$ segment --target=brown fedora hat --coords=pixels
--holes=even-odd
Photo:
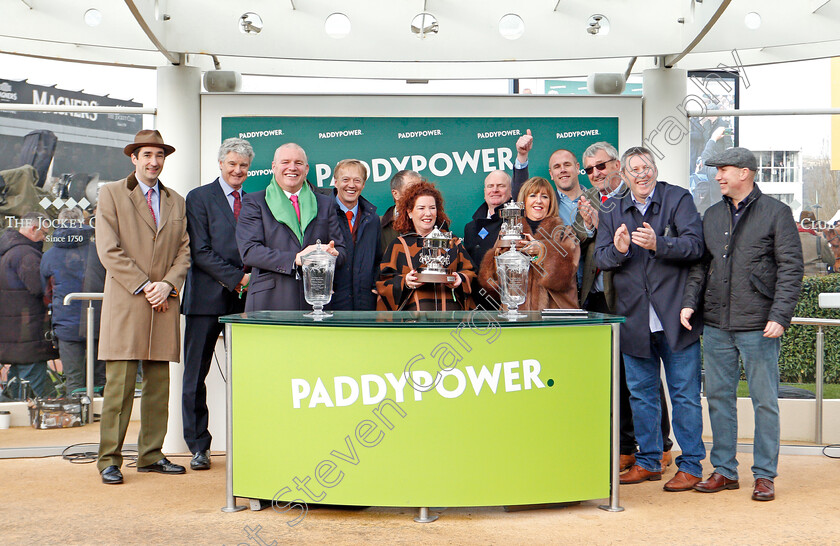
[[[141,130],[136,134],[134,142],[127,145],[124,149],[124,155],[129,156],[138,148],[146,146],[158,147],[163,149],[165,156],[167,156],[175,151],[174,147],[164,143],[163,139],[159,131],[155,130]]]

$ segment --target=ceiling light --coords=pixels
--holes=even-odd
[[[756,12],[750,12],[746,14],[744,19],[744,23],[747,28],[751,30],[757,30],[761,25],[761,16]]]
[[[102,17],[101,13],[98,9],[92,8],[87,10],[84,14],[84,20],[87,25],[91,27],[96,27],[101,23]]]
[[[263,28],[263,22],[261,18],[258,14],[251,12],[247,12],[239,17],[239,28],[242,33],[250,35],[255,35],[260,33]]]
[[[525,26],[521,17],[515,14],[506,14],[499,20],[499,33],[505,38],[511,40],[515,40],[519,38],[524,34]]]
[[[588,19],[586,31],[592,35],[607,35],[610,30],[610,24],[609,20],[606,16],[599,14],[594,14]]]
[[[333,13],[326,18],[324,26],[326,34],[333,38],[338,39],[346,37],[351,32],[351,23],[349,17],[342,13]]]
[[[439,25],[435,16],[426,12],[418,13],[412,20],[411,25],[411,31],[421,39],[424,39],[429,34],[437,34],[439,31]]]

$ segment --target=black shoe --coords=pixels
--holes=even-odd
[[[106,468],[100,472],[103,484],[123,484],[123,476],[118,466],[112,465]]]
[[[210,456],[209,451],[199,451],[194,454],[190,463],[190,468],[193,470],[206,470],[210,468],[211,464]]]
[[[151,465],[136,468],[138,472],[154,472],[166,474],[183,474],[186,472],[185,467],[172,463],[167,458],[163,458]]]

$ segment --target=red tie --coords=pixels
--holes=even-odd
[[[156,227],[157,225],[157,219],[153,208],[152,201],[152,196],[154,191],[153,189],[149,189],[146,195],[146,198],[147,202],[153,221],[155,224]]]
[[[353,220],[353,216],[354,216],[352,211],[348,210],[345,214],[348,222],[349,227],[355,241],[355,234]]]
[[[601,203],[604,203],[608,198],[608,196],[606,195],[601,195]]]
[[[291,194],[290,199],[293,205],[297,216],[298,221],[299,223],[301,218],[299,204],[297,195],[292,195]]]
[[[236,190],[232,193],[234,200],[233,209],[233,213],[236,221],[237,220],[241,211],[241,198],[238,190]]]

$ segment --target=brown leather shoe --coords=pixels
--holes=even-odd
[[[663,473],[672,463],[673,459],[670,450],[664,452],[662,457],[660,461],[662,470]]]
[[[752,495],[752,499],[758,501],[771,501],[775,499],[774,482],[766,478],[759,478],[755,481],[754,490]]]
[[[661,480],[661,472],[652,472],[645,469],[638,465],[633,465],[630,470],[620,476],[620,484],[634,484],[646,481],[657,481]]]
[[[739,484],[738,480],[731,480],[716,472],[713,472],[710,477],[706,480],[696,484],[693,489],[700,492],[708,493],[712,493],[727,489],[732,490],[739,489]]]
[[[679,470],[676,475],[664,485],[663,490],[673,492],[687,491],[693,489],[694,486],[701,481],[701,477],[696,477],[687,473]]]
[[[623,472],[627,470],[632,467],[635,463],[635,454],[630,454],[626,455],[621,453],[619,464],[619,471]]]

